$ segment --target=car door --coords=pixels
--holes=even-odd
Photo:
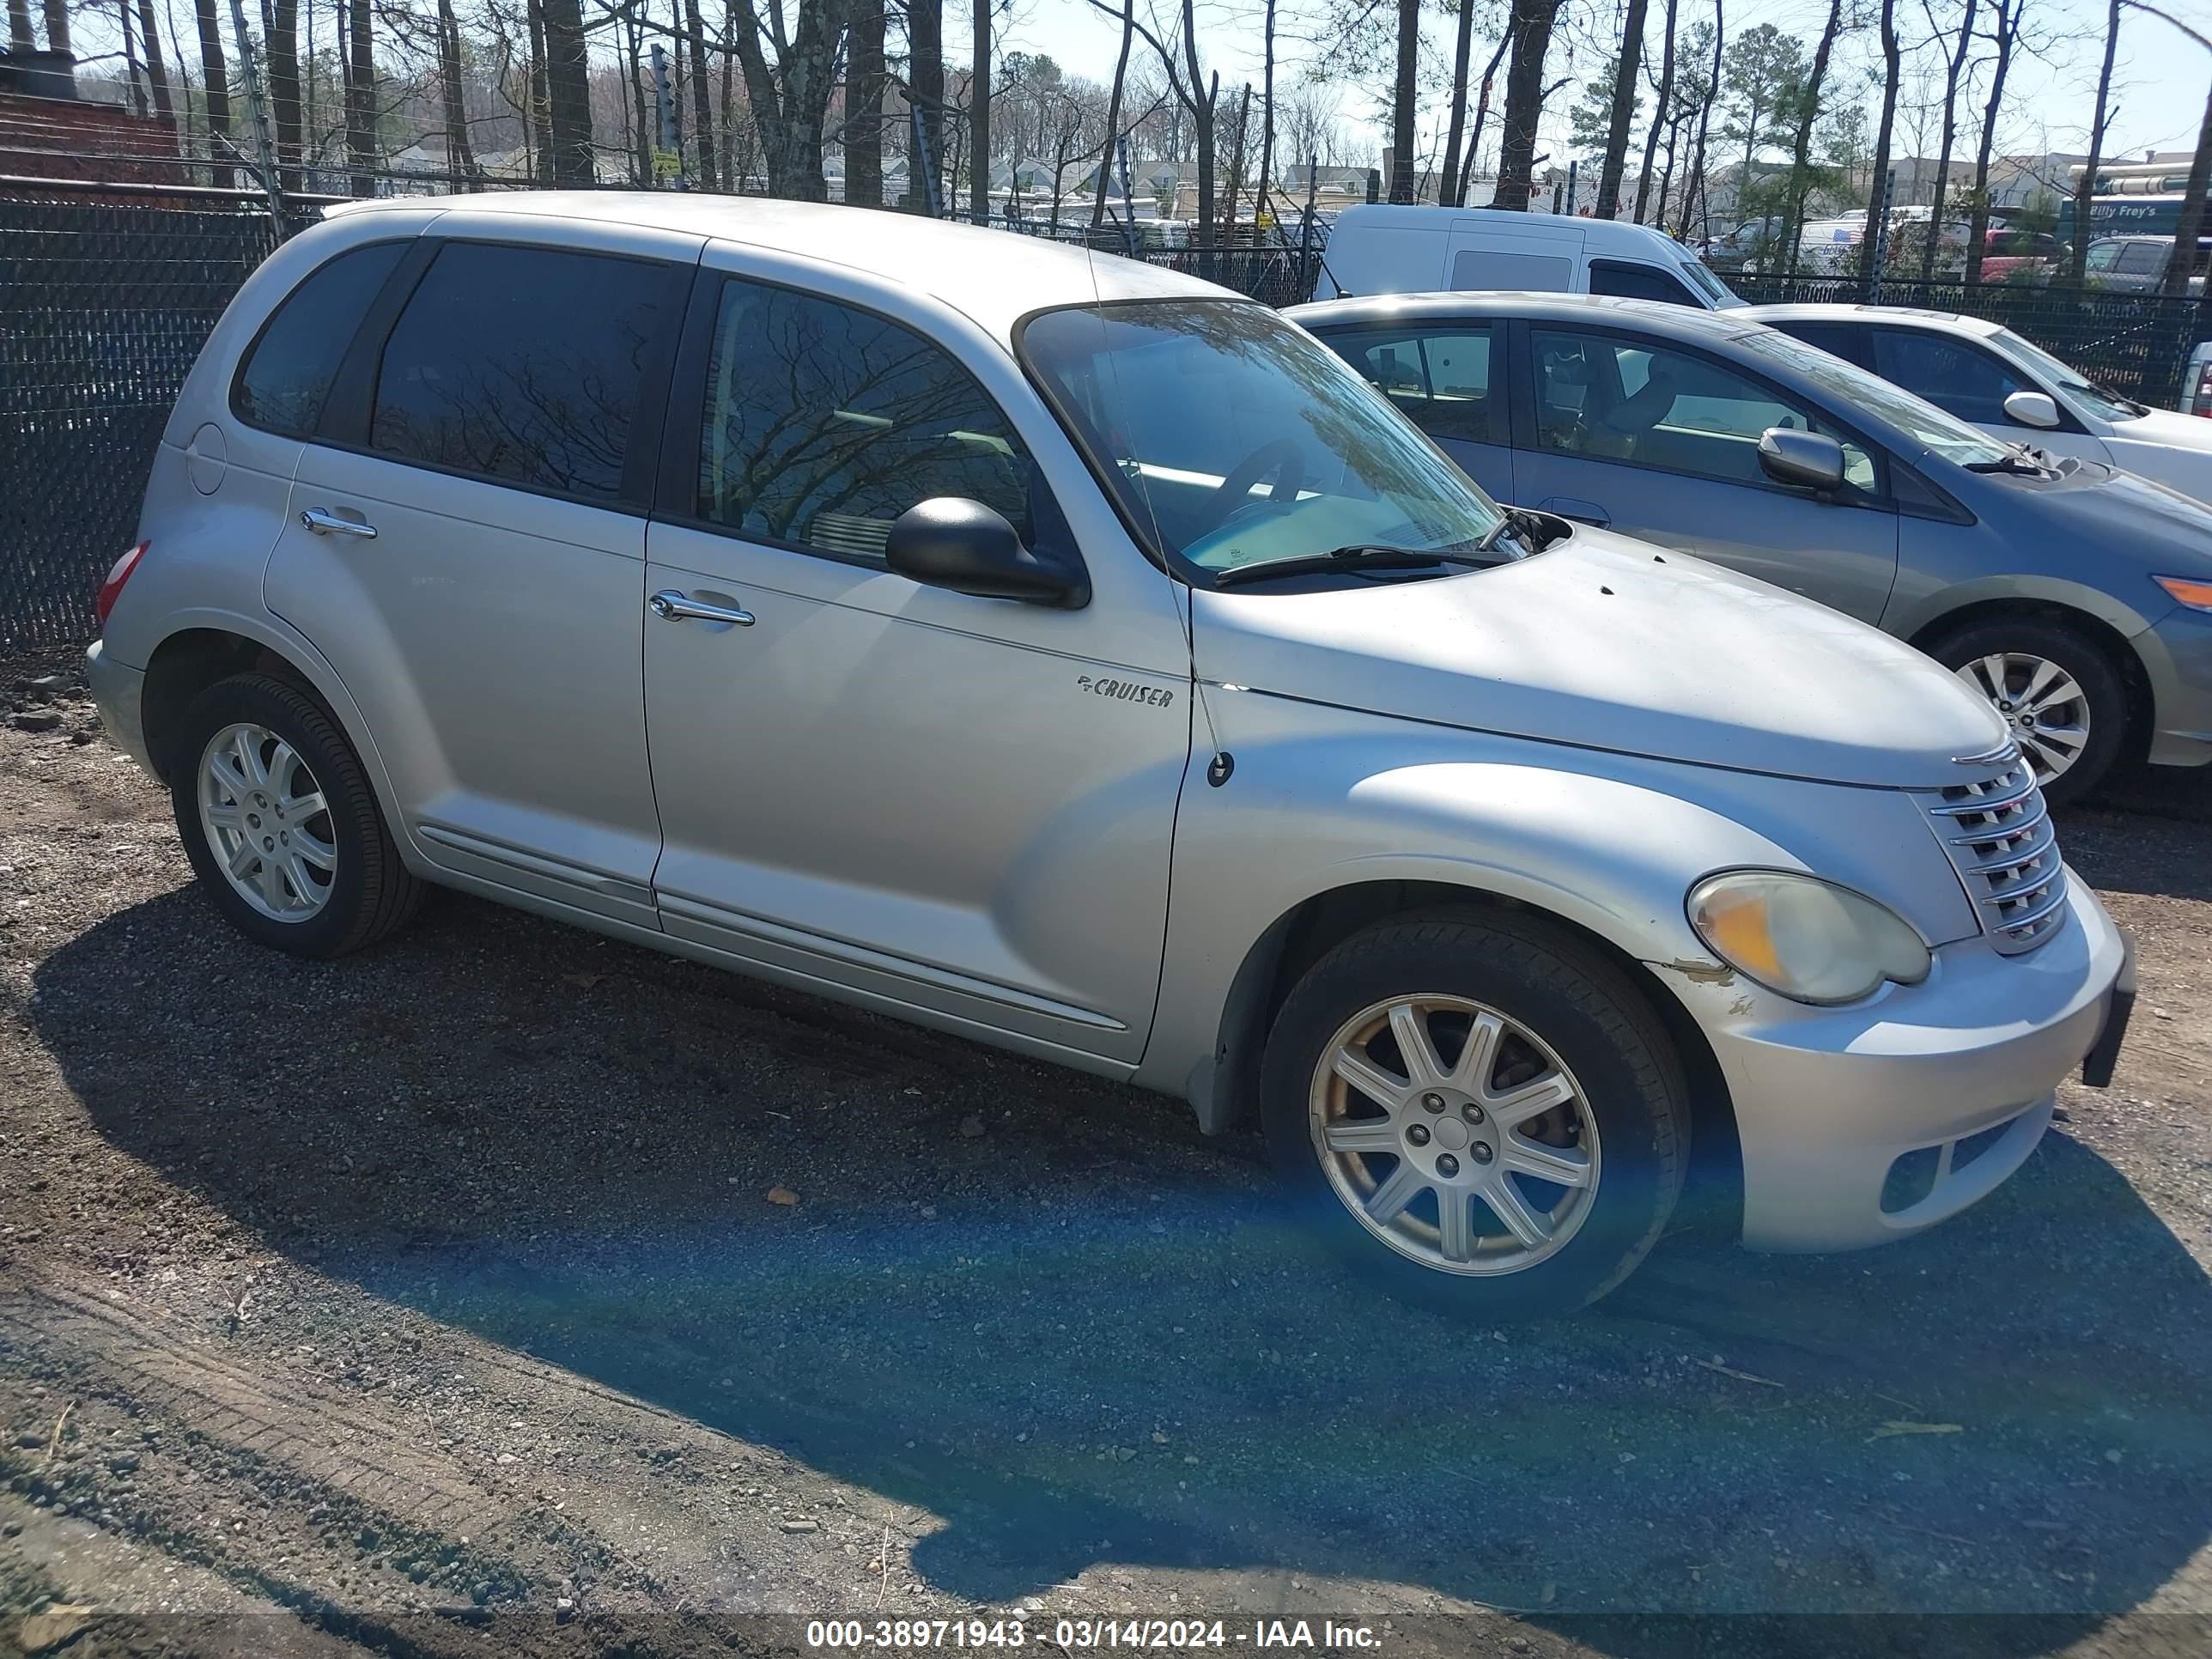
[[[1503,350],[1489,323],[1476,320],[1423,321],[1347,328],[1322,333],[1322,341],[1352,366],[1497,501],[1514,501],[1513,461],[1505,410]]]
[[[1516,398],[1516,473],[1519,503],[1595,523],[1735,568],[1871,623],[1880,617],[1896,576],[1898,525],[1873,453],[1845,429],[1765,383],[1702,353],[1623,331],[1530,322],[1516,354],[1527,367]],[[1756,457],[1759,435],[1776,426],[1831,433],[1844,444],[1847,485],[1832,501],[1768,480]]]
[[[927,301],[922,328],[882,313],[883,296],[825,271],[803,272],[807,291],[753,277],[775,256],[713,250],[686,331],[649,553],[647,589],[679,608],[645,625],[645,714],[665,847],[653,883],[665,930],[786,977],[957,1030],[987,1029],[1039,1054],[1133,1065],[1150,1029],[1163,948],[1172,822],[1190,746],[1189,655],[1167,577],[1144,562],[1001,345]],[[980,501],[1006,516],[1032,546],[1087,563],[1094,597],[1080,609],[1049,608],[922,586],[888,569],[883,551],[892,522],[917,502],[945,495]]]
[[[507,240],[426,240],[349,357],[295,477],[289,521],[265,572],[266,601],[327,657],[362,713],[394,785],[401,827],[441,872],[652,926],[650,878],[660,842],[647,753],[640,683],[646,526],[667,366],[702,237],[661,236],[564,222],[556,229],[518,220]],[[557,234],[564,246],[527,240]]]
[[[1971,338],[1934,330],[1882,325],[1872,329],[1873,367],[1876,374],[2004,441],[2033,445],[2057,455],[2100,462],[2111,459],[2105,445],[2069,413],[2064,402],[2045,387]],[[2057,428],[2033,427],[2013,419],[2004,410],[2005,398],[2021,390],[2051,396],[2061,416]]]

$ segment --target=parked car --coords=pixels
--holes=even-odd
[[[1867,217],[1862,213],[1841,217],[1807,222],[1799,228],[1796,269],[1824,274],[1837,274],[1858,269]]]
[[[1345,209],[1333,227],[1316,288],[1318,298],[1436,290],[1519,290],[1612,295],[1705,308],[1729,308],[1743,303],[1686,248],[1656,228],[1619,221],[1492,210],[1369,204]]]
[[[1725,274],[1748,270],[1756,272],[1765,260],[1784,223],[1779,216],[1765,216],[1740,222],[1725,232],[1698,245],[1697,251],[1703,264],[1717,273]]]
[[[1622,301],[1537,296],[1437,296],[1311,305],[1288,313],[1345,356],[1496,497],[1583,520],[1719,562],[1810,597],[1914,643],[1987,696],[2010,725],[2052,799],[2079,797],[2123,754],[2144,751],[2154,763],[2196,767],[2212,758],[2212,510],[2127,472],[2006,445],[1860,368],[1740,313],[1708,313]]]
[[[169,786],[183,842],[211,905],[251,942],[331,957],[389,934],[432,882],[1188,1099],[1210,1132],[1257,1114],[1284,1178],[1338,1246],[1407,1291],[1486,1318],[1571,1309],[1622,1280],[1667,1224],[1698,1136],[1737,1165],[1745,1239],[1780,1249],[1863,1246],[1919,1231],[1983,1197],[2028,1157],[2068,1073],[2107,1077],[2132,994],[2125,939],[2063,864],[2037,787],[2002,720],[1927,659],[1845,617],[1692,558],[1490,501],[1316,340],[1263,305],[1174,274],[1000,232],[805,204],[593,191],[351,204],[280,248],[243,287],[187,380],[159,448],[137,544],[104,584],[88,672],[112,734]],[[809,1133],[850,1135],[895,1105],[862,1100]]]
[[[2136,235],[2102,238],[2091,243],[2086,256],[2086,274],[2093,284],[2114,292],[2153,293],[2162,292],[2175,244],[2172,236]],[[2212,262],[2212,237],[2199,238],[2193,270],[2185,284],[2188,294],[2201,295],[2208,264]]]
[[[1865,368],[2002,441],[2032,445],[2049,453],[2122,467],[2212,504],[2212,428],[2100,387],[2094,380],[1997,323],[1948,313],[1893,307],[1841,305],[1784,305],[1753,307],[1744,313]]]
[[[2177,407],[2185,415],[2199,417],[2212,416],[2212,341],[2199,342],[2192,349],[2183,379],[2183,392]]]
[[[1980,270],[1983,280],[1991,282],[2047,281],[2056,272],[2067,248],[2050,232],[2027,232],[2010,226],[1991,225],[1985,234],[1984,252]]]

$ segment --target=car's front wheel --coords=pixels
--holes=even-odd
[[[2047,799],[2058,805],[2081,799],[2102,781],[2121,753],[2128,723],[2128,702],[2124,678],[2106,653],[2081,634],[2060,623],[2028,617],[1998,617],[1972,624],[1931,644],[1929,653],[1996,708],[2032,767]]]
[[[1263,1115],[1270,1154],[1296,1198],[1340,1253],[1405,1294],[1481,1319],[1521,1318],[1568,1312],[1599,1297],[1626,1278],[1658,1238],[1679,1197],[1687,1152],[1688,1115],[1683,1075],[1662,1027],[1617,967],[1560,926],[1522,915],[1452,910],[1391,920],[1349,938],[1314,964],[1283,1003],[1262,1067]]]
[[[167,769],[177,826],[195,872],[217,906],[240,931],[260,943],[310,957],[332,957],[362,947],[400,926],[418,906],[422,884],[404,866],[357,757],[326,712],[299,687],[273,677],[250,673],[222,680],[202,691],[186,709]]]

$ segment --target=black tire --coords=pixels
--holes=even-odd
[[[234,927],[257,943],[311,958],[336,958],[374,943],[405,924],[419,906],[425,884],[405,869],[358,758],[331,717],[311,696],[288,681],[261,674],[243,674],[218,682],[198,695],[183,714],[167,764],[175,821],[193,869],[215,905]],[[209,745],[219,733],[239,723],[261,726],[292,747],[325,797],[330,840],[337,853],[321,908],[299,921],[279,920],[256,908],[234,888],[202,822],[198,792],[202,765]]]
[[[1656,1016],[1621,970],[1564,927],[1538,917],[1474,908],[1422,912],[1372,926],[1335,946],[1304,975],[1278,1012],[1262,1065],[1261,1110],[1268,1152],[1295,1204],[1324,1243],[1357,1270],[1405,1298],[1476,1321],[1527,1319],[1568,1313],[1596,1300],[1626,1279],[1659,1238],[1680,1197],[1687,1161],[1690,1116],[1684,1072]],[[1572,1073],[1594,1119],[1601,1155],[1595,1193],[1577,1230],[1551,1255],[1511,1273],[1476,1275],[1425,1265],[1385,1243],[1353,1216],[1325,1172],[1310,1117],[1310,1095],[1332,1039],[1363,1011],[1393,998],[1427,994],[1458,997],[1482,1005],[1534,1032]]]
[[[2057,622],[2025,616],[1990,617],[1932,641],[1928,653],[1955,673],[1968,664],[2006,653],[2036,657],[2052,663],[2073,678],[2088,708],[2087,738],[2069,766],[2055,776],[2045,777],[2042,765],[2037,768],[2046,799],[2055,805],[2077,800],[2100,786],[2124,750],[2130,721],[2130,701],[2121,672],[2106,651],[2083,632]]]

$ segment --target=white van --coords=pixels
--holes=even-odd
[[[1317,278],[1316,300],[1407,291],[1492,290],[1583,293],[1660,301],[1711,310],[1744,304],[1686,248],[1655,228],[1629,222],[1497,210],[1371,204],[1347,208],[1334,221]]]

